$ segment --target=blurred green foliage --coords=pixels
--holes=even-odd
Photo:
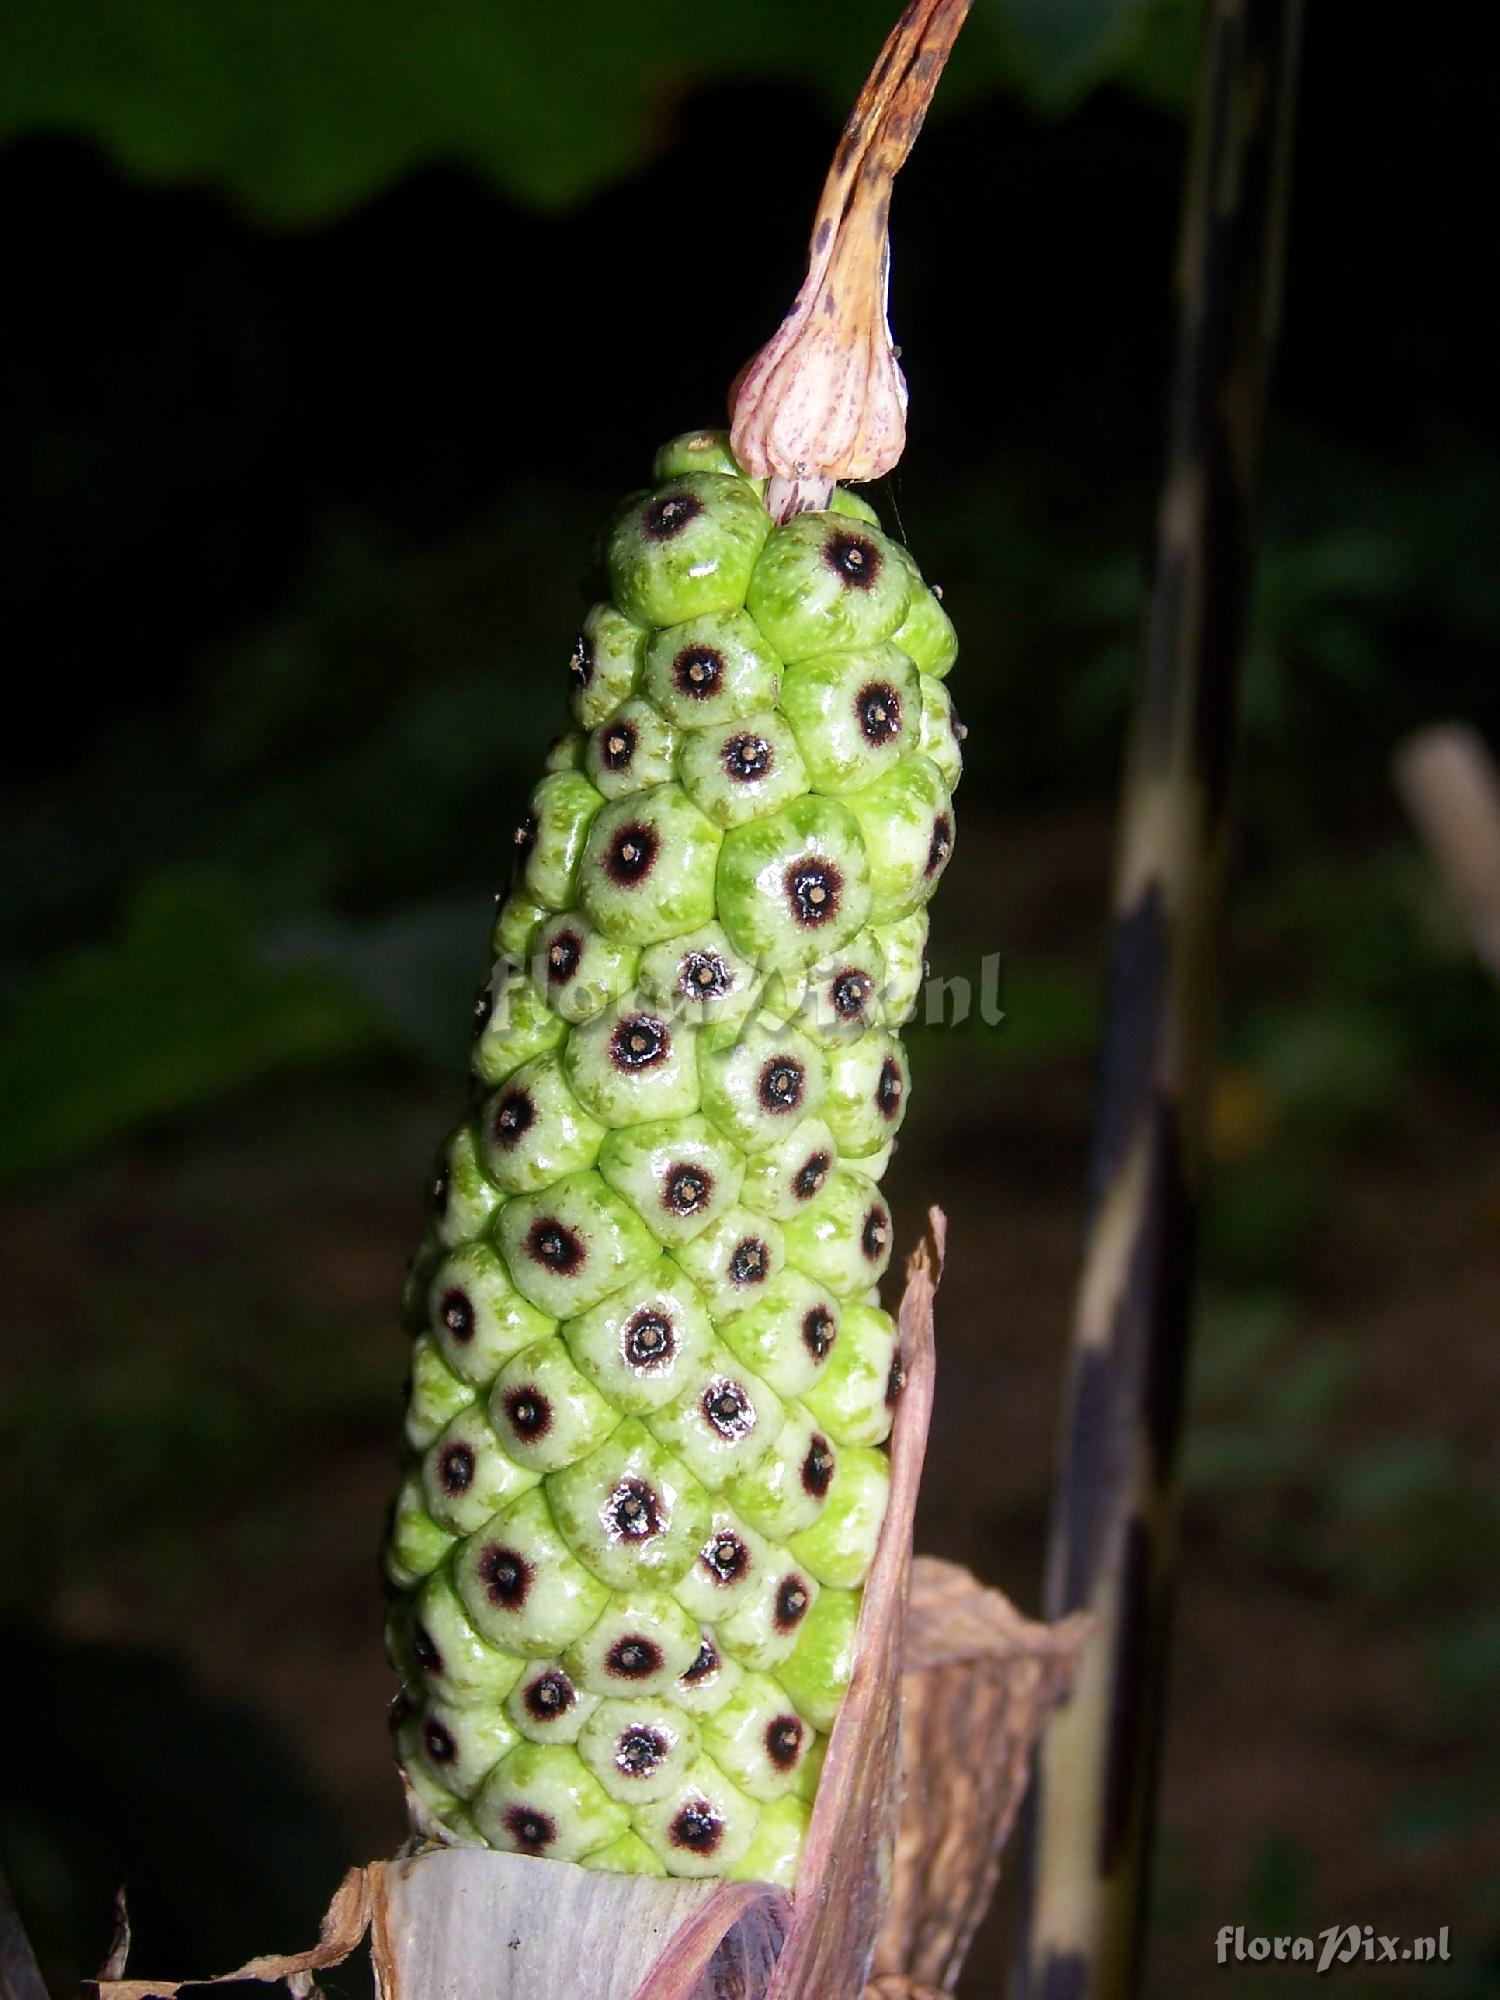
[[[891,22],[887,0],[842,0],[836,14],[791,0],[703,6],[700,0],[605,6],[582,0],[544,8],[511,0],[311,0],[285,7],[254,0],[72,0],[11,0],[0,35],[0,137],[43,128],[85,133],[149,181],[214,181],[265,221],[304,226],[365,199],[399,175],[434,159],[454,159],[489,174],[516,199],[546,207],[574,201],[639,164],[656,147],[674,104],[696,85],[719,78],[796,78],[842,115]],[[1190,86],[1197,5],[1181,0],[979,0],[941,100],[945,104],[999,85],[1060,111],[1101,80],[1119,79],[1164,102],[1181,102]]]

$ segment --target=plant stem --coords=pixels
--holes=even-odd
[[[1248,620],[1264,391],[1277,320],[1300,0],[1210,0],[1180,249],[1180,316],[1153,581],[1120,824],[1107,1016],[1092,1152],[1085,1258],[1074,1322],[1064,1450],[1048,1553],[1047,1615],[1087,1610],[1095,1620],[1073,1695],[1044,1741],[1032,1810],[1028,1910],[1017,1990],[1033,2000],[1118,2000],[1139,1990],[1166,1648],[1176,1463],[1191,1319],[1196,1232],[1241,663]]]

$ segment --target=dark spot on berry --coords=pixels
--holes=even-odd
[[[617,1068],[630,1072],[638,1072],[653,1067],[667,1058],[671,1050],[670,1036],[664,1023],[650,1015],[632,1015],[621,1021],[612,1034],[610,1044],[611,1058]]]
[[[443,1326],[454,1341],[466,1345],[473,1337],[475,1329],[475,1314],[472,1302],[464,1290],[456,1287],[445,1292],[439,1304],[439,1316]]]
[[[814,1497],[821,1498],[827,1493],[835,1471],[835,1457],[831,1446],[822,1434],[814,1433],[801,1468],[801,1479],[805,1490]]]
[[[724,745],[721,760],[727,776],[734,782],[749,783],[767,775],[772,769],[774,760],[772,746],[763,736],[747,733],[735,736]]]
[[[605,1657],[605,1664],[609,1672],[619,1678],[630,1680],[644,1679],[660,1671],[663,1661],[661,1649],[656,1643],[642,1636],[628,1636],[617,1640],[609,1649]]]
[[[858,969],[848,969],[838,974],[832,982],[830,991],[834,1009],[842,1021],[853,1021],[861,1018],[868,1006],[873,992],[873,981],[867,973]]]
[[[888,1374],[885,1392],[885,1405],[893,1408],[906,1384],[906,1373],[901,1352],[899,1347],[893,1356]]]
[[[672,1213],[682,1216],[691,1216],[699,1212],[712,1197],[714,1183],[713,1176],[704,1169],[689,1165],[679,1165],[669,1170],[662,1202]]]
[[[727,1439],[737,1439],[746,1435],[754,1428],[756,1419],[754,1409],[744,1389],[737,1383],[717,1378],[703,1391],[701,1407],[708,1423],[721,1436]]]
[[[731,1532],[725,1531],[712,1537],[700,1553],[699,1560],[717,1583],[729,1585],[739,1581],[746,1573],[750,1560],[749,1549],[740,1537]]]
[[[633,1777],[647,1775],[668,1755],[670,1747],[665,1737],[658,1731],[642,1725],[628,1727],[618,1738],[614,1761],[617,1767],[624,1775]]]
[[[843,882],[841,871],[831,862],[817,856],[805,856],[788,866],[784,878],[785,892],[797,922],[806,927],[822,926],[836,915],[840,905]]]
[[[728,1269],[732,1281],[738,1286],[759,1284],[766,1279],[769,1259],[765,1243],[758,1238],[746,1238],[738,1244],[730,1256]]]
[[[495,1143],[504,1151],[514,1147],[535,1122],[536,1114],[534,1101],[525,1089],[517,1089],[507,1093],[497,1104],[492,1121],[492,1135]]]
[[[634,1315],[624,1328],[623,1353],[627,1365],[638,1369],[655,1370],[667,1365],[675,1355],[677,1345],[675,1332],[669,1320],[662,1314],[644,1309]]]
[[[598,736],[600,764],[606,770],[615,774],[627,770],[633,760],[638,744],[637,732],[632,725],[617,722],[602,726]]]
[[[702,501],[692,492],[676,491],[654,497],[646,506],[641,517],[643,531],[648,539],[657,542],[673,539],[704,511]]]
[[[659,1534],[663,1525],[660,1504],[655,1491],[645,1481],[632,1477],[622,1481],[611,1496],[606,1508],[606,1520],[615,1532],[628,1541],[644,1542]]]
[[[813,1198],[823,1187],[832,1164],[830,1156],[826,1151],[818,1150],[808,1156],[793,1178],[793,1191],[797,1199],[806,1201]]]
[[[508,1808],[504,1818],[506,1830],[522,1852],[539,1855],[556,1840],[557,1826],[549,1816],[532,1808],[515,1805]]]
[[[577,1233],[556,1219],[543,1217],[537,1220],[530,1229],[525,1240],[526,1254],[535,1262],[563,1276],[572,1275],[584,1264],[586,1254],[584,1245]]]
[[[803,1742],[804,1726],[796,1716],[783,1715],[772,1720],[766,1727],[765,1742],[767,1753],[772,1763],[781,1771],[789,1770],[796,1761]]]
[[[720,998],[729,992],[733,983],[731,970],[719,954],[694,950],[684,955],[678,970],[678,988],[687,998],[706,1001]]]
[[[794,1573],[782,1579],[776,1594],[774,1617],[778,1629],[784,1632],[794,1629],[802,1620],[811,1603],[811,1592],[804,1578]]]
[[[684,1806],[670,1823],[669,1836],[674,1845],[700,1855],[711,1855],[720,1845],[724,1829],[723,1823],[707,1800],[699,1799]]]
[[[592,684],[595,672],[595,651],[593,639],[587,632],[581,631],[575,640],[568,664],[568,674],[571,687],[578,692],[583,692]]]
[[[552,1428],[553,1414],[549,1399],[532,1385],[511,1390],[504,1399],[504,1409],[511,1427],[521,1439],[530,1441],[545,1436]]]
[[[528,1714],[538,1723],[548,1723],[563,1717],[577,1702],[577,1692],[569,1677],[559,1669],[549,1669],[538,1676],[525,1687],[522,1699]]]
[[[569,980],[577,970],[582,956],[582,941],[576,932],[564,931],[555,935],[547,949],[546,960],[546,975],[549,985],[558,986]]]
[[[867,537],[845,529],[830,536],[824,546],[824,560],[846,586],[860,590],[869,590],[877,580],[884,564],[881,550]]]
[[[836,1329],[833,1316],[827,1307],[822,1305],[811,1308],[805,1315],[801,1324],[801,1335],[804,1345],[811,1356],[819,1362],[825,1359],[833,1343]]]
[[[929,878],[945,863],[951,851],[953,839],[952,820],[945,814],[939,814],[934,822],[929,850],[924,872]]]
[[[513,838],[518,858],[523,861],[529,856],[535,845],[538,833],[538,821],[534,814],[528,813],[516,829]]]
[[[855,711],[861,731],[867,741],[873,745],[884,745],[899,735],[901,728],[901,705],[899,693],[887,683],[873,683],[860,690],[855,702]]]
[[[687,1686],[698,1685],[709,1676],[718,1671],[721,1664],[719,1654],[711,1642],[705,1638],[693,1663],[680,1677],[681,1683]]]
[[[885,1250],[889,1233],[889,1217],[881,1205],[875,1204],[867,1213],[861,1232],[861,1247],[866,1258],[872,1262],[878,1261]]]
[[[443,1658],[430,1633],[424,1624],[417,1622],[412,1626],[411,1639],[412,1656],[423,1671],[438,1676],[442,1675],[444,1668]]]
[[[801,1104],[805,1091],[806,1075],[803,1065],[789,1056],[778,1056],[770,1058],[762,1069],[758,1083],[758,1099],[763,1108],[775,1114],[790,1113]]]
[[[422,1731],[424,1749],[429,1760],[440,1765],[450,1763],[457,1755],[457,1745],[451,1732],[439,1721],[434,1718],[425,1722]]]
[[[611,842],[604,861],[605,872],[616,885],[627,887],[636,885],[648,876],[655,864],[660,850],[660,838],[654,827],[641,823],[633,823],[617,830]]]
[[[887,1057],[882,1065],[875,1093],[876,1106],[886,1119],[893,1119],[899,1111],[903,1095],[903,1081],[900,1068],[894,1058]]]
[[[679,693],[688,699],[706,700],[712,697],[721,684],[725,665],[722,653],[713,648],[701,645],[684,647],[675,656],[672,666],[672,680]]]
[[[478,997],[474,1003],[471,1027],[471,1039],[478,1040],[488,1025],[493,1014],[494,1006],[493,992],[487,987]]]
[[[468,1444],[455,1441],[444,1448],[439,1460],[439,1480],[444,1491],[450,1494],[462,1494],[472,1485],[475,1473],[475,1459],[473,1450]]]
[[[500,1607],[513,1610],[522,1607],[529,1592],[531,1577],[531,1566],[519,1552],[502,1544],[492,1544],[484,1549],[479,1560],[478,1571],[490,1601]]]

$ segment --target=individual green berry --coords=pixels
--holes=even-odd
[[[569,731],[555,738],[545,754],[543,768],[546,773],[577,771],[583,770],[586,738],[580,731]]]
[[[666,720],[683,730],[716,727],[774,709],[783,663],[767,644],[753,620],[742,609],[729,611],[690,619],[656,632],[649,642],[642,682],[643,691]]]
[[[882,1277],[890,1261],[893,1244],[889,1211],[874,1182],[851,1167],[840,1166],[830,1177],[822,1192],[783,1227],[789,1258],[812,1277],[842,1297],[856,1297]]]
[[[627,617],[610,603],[594,605],[586,616],[572,652],[568,667],[571,711],[580,731],[591,731],[634,692],[641,676],[648,633],[646,628]]]
[[[493,1087],[502,1083],[527,1061],[560,1046],[566,1037],[566,1023],[550,1010],[531,984],[515,968],[505,964],[489,990],[488,1002],[471,1050],[470,1068],[479,1085]]]
[[[423,1489],[431,1516],[454,1535],[471,1535],[503,1507],[536,1484],[540,1474],[520,1464],[504,1450],[485,1412],[473,1404],[456,1415],[428,1448],[422,1460]]]
[[[716,1628],[716,1635],[728,1652],[753,1673],[775,1669],[794,1649],[802,1622],[816,1599],[820,1587],[805,1568],[786,1555],[780,1562],[760,1578],[758,1587],[740,1604],[727,1613]]]
[[[711,1522],[690,1563],[675,1585],[677,1600],[705,1626],[714,1625],[758,1587],[759,1578],[775,1562],[778,1551],[723,1505],[714,1505]]]
[[[407,1639],[408,1650],[425,1688],[442,1700],[456,1704],[483,1702],[493,1705],[502,1704],[526,1668],[524,1659],[495,1646],[483,1637],[469,1616],[446,1565],[432,1575],[415,1599]]]
[[[696,1659],[702,1640],[696,1624],[671,1595],[661,1591],[636,1590],[612,1596],[598,1619],[568,1648],[564,1663],[579,1685],[600,1696],[629,1694],[662,1695]]]
[[[753,1305],[721,1321],[722,1339],[741,1362],[762,1377],[783,1397],[800,1397],[819,1379],[838,1336],[842,1309],[832,1293],[798,1270],[788,1269],[770,1284]]]
[[[811,1806],[800,1797],[789,1794],[764,1806],[754,1839],[729,1872],[737,1879],[768,1883],[790,1890],[794,1888],[811,1817]]]
[[[905,1115],[910,1071],[899,1038],[884,1029],[877,1028],[829,1053],[828,1084],[822,1111],[843,1155],[856,1158],[878,1152],[892,1141]]]
[[[813,1524],[824,1507],[837,1465],[837,1453],[801,1402],[787,1402],[777,1450],[738,1470],[726,1488],[726,1500],[754,1529],[780,1545],[790,1537]],[[725,1635],[733,1650],[742,1660],[746,1654]]]
[[[585,775],[577,772],[559,772],[545,777],[533,792],[529,807],[516,836],[517,853],[522,859],[524,884],[530,896],[547,909],[560,910],[569,906],[589,829],[604,800]]]
[[[680,755],[680,774],[684,788],[702,812],[717,825],[728,828],[769,815],[810,789],[809,775],[794,730],[774,711],[686,732]]]
[[[838,1157],[838,1146],[831,1127],[822,1117],[808,1116],[755,1152],[749,1159],[742,1188],[744,1205],[782,1221],[796,1214],[821,1191]]]
[[[472,1241],[486,1229],[500,1203],[500,1194],[483,1171],[473,1128],[466,1124],[452,1134],[439,1160],[429,1188],[434,1233],[442,1246],[453,1247]]]
[[[710,1314],[721,1316],[750,1306],[785,1264],[785,1241],[777,1223],[742,1206],[725,1213],[701,1235],[676,1251],[675,1260],[694,1282]]]
[[[536,1743],[574,1743],[601,1698],[578,1687],[558,1659],[529,1663],[506,1699],[506,1714],[516,1732]]]
[[[921,724],[918,748],[936,767],[949,794],[956,790],[962,775],[962,745],[966,732],[955,712],[950,694],[942,680],[924,674],[921,679]]]
[[[513,1357],[499,1373],[488,1399],[488,1417],[508,1456],[535,1479],[585,1457],[622,1419],[575,1366],[565,1343],[552,1335]]]
[[[884,1017],[884,1000],[887,982],[887,956],[878,934],[868,926],[847,940],[836,952],[807,969],[793,1018],[798,1028],[825,1048],[837,1048],[879,1023]]]
[[[773,815],[737,826],[725,835],[717,869],[719,918],[737,948],[766,968],[812,964],[863,927],[872,908],[871,868],[860,823],[842,802],[811,795],[796,799]]]
[[[515,964],[525,963],[535,928],[550,912],[522,891],[515,891],[499,902],[491,936],[492,957],[506,959]]]
[[[640,622],[660,626],[742,607],[756,560],[770,533],[770,520],[760,499],[742,479],[717,472],[680,473],[628,505],[619,517],[608,540],[607,558],[613,593],[622,610]]]
[[[580,1636],[602,1614],[609,1595],[604,1585],[573,1558],[552,1519],[543,1489],[534,1487],[488,1523],[454,1553],[454,1579],[456,1590],[478,1633],[498,1649],[541,1659]]]
[[[886,1511],[890,1484],[889,1461],[885,1453],[862,1446],[845,1446],[838,1452],[835,1472],[822,1513],[810,1527],[791,1536],[788,1550],[821,1584],[849,1590],[863,1584],[875,1554]]]
[[[662,1588],[672,1586],[691,1566],[708,1530],[711,1509],[705,1490],[684,1465],[635,1418],[626,1418],[591,1454],[548,1478],[547,1490],[553,1518],[569,1546],[594,1574],[616,1590],[626,1591],[641,1580]]]
[[[683,433],[669,441],[659,449],[653,462],[653,478],[658,481],[668,480],[689,472],[711,472],[742,476],[731,449],[727,433],[717,430],[700,430]]]
[[[735,1204],[744,1176],[744,1160],[738,1151],[708,1119],[698,1115],[652,1122],[611,1132],[598,1156],[601,1175],[629,1201],[655,1235],[668,1247],[684,1245]]]
[[[756,1007],[764,980],[754,963],[737,952],[720,926],[712,924],[652,946],[639,959],[639,985],[643,998],[654,1007],[666,1009],[673,1018],[705,1026],[733,1025]]]
[[[913,559],[899,544],[891,544],[897,563],[906,573],[911,589],[911,597],[905,618],[894,634],[894,640],[912,659],[924,675],[941,679],[949,673],[957,658],[958,642],[952,623],[936,591],[926,586]]]
[[[496,1765],[521,1739],[504,1714],[493,1709],[454,1705],[431,1698],[408,1725],[411,1750],[437,1784],[461,1799],[470,1800]]]
[[[877,928],[873,932],[884,954],[885,973],[882,991],[885,1022],[893,1029],[905,1024],[916,1012],[927,970],[925,953],[928,933],[928,918],[924,907],[903,918]]]
[[[477,1120],[486,1171],[499,1188],[509,1194],[536,1192],[566,1175],[586,1169],[596,1161],[607,1130],[577,1100],[564,1075],[562,1062],[554,1052],[525,1063],[482,1105]]]
[[[436,1521],[428,1508],[421,1475],[413,1471],[403,1481],[393,1508],[382,1555],[383,1572],[394,1590],[409,1591],[439,1567],[454,1544],[455,1535]]]
[[[888,644],[816,655],[787,670],[781,690],[781,704],[795,734],[812,781],[820,792],[836,794],[860,790],[888,771],[920,738],[922,708],[918,674],[912,662],[896,645]]]
[[[875,508],[864,496],[845,486],[839,485],[834,488],[830,503],[829,512],[858,520],[878,529],[882,524]]]
[[[648,1268],[657,1253],[657,1243],[632,1209],[593,1171],[573,1175],[536,1194],[515,1197],[501,1210],[498,1229],[501,1250],[515,1283],[531,1302],[557,1319],[573,1318]]]
[[[665,1013],[626,1000],[573,1032],[565,1059],[572,1088],[588,1107],[607,1127],[624,1127],[640,1121],[686,1117],[699,1108],[700,1088],[694,1045],[698,1033],[691,1024],[672,1021]]]
[[[638,949],[602,935],[575,910],[548,915],[532,934],[529,961],[532,983],[549,1008],[571,1025],[588,1021],[631,990],[641,956]]]
[[[490,1845],[520,1854],[575,1861],[621,1837],[630,1827],[625,1810],[609,1798],[572,1746],[564,1744],[538,1744],[522,1741],[493,1770],[473,1802],[473,1817],[478,1828]]]
[[[795,1710],[778,1683],[766,1674],[748,1672],[730,1702],[701,1724],[703,1745],[718,1766],[743,1792],[763,1803],[790,1793],[815,1733]]]
[[[715,1713],[728,1701],[743,1678],[744,1669],[726,1654],[714,1639],[705,1631],[701,1638],[699,1650],[693,1662],[673,1685],[672,1700],[686,1713],[698,1718]]]
[[[806,1405],[831,1439],[840,1446],[871,1446],[883,1442],[889,1433],[903,1380],[899,1360],[899,1333],[893,1318],[877,1306],[851,1302],[843,1308],[838,1340],[817,1383],[804,1392]]]
[[[584,769],[596,789],[608,800],[669,781],[676,773],[679,734],[648,700],[636,697],[624,703],[589,734],[584,755]]]
[[[678,786],[663,784],[646,793],[612,801],[594,820],[580,870],[579,893],[584,913],[606,935],[628,944],[647,946],[703,926],[715,918],[715,877],[722,835]]]
[[[804,1620],[800,1636],[791,1654],[778,1666],[776,1678],[799,1714],[820,1732],[831,1730],[852,1677],[861,1592],[824,1588]]]
[[[783,1421],[782,1403],[769,1386],[742,1366],[722,1343],[709,1351],[706,1378],[694,1383],[685,1394],[653,1414],[649,1421],[654,1435],[674,1451],[709,1491],[716,1491],[742,1469],[759,1463],[773,1447]]]
[[[883,778],[844,801],[856,819],[868,855],[871,917],[876,925],[888,924],[911,914],[930,897],[951,856],[954,836],[951,801],[936,767],[920,753],[911,753]]]
[[[700,1046],[699,1063],[703,1108],[706,1115],[748,1155],[780,1141],[818,1108],[826,1088],[826,1061],[821,1051],[794,1029],[783,1024],[754,1021],[740,1031],[738,1039],[705,1035]]]
[[[425,1334],[413,1342],[404,1429],[406,1439],[415,1451],[424,1451],[445,1425],[474,1399],[474,1386],[452,1372],[437,1342]]]
[[[487,1387],[505,1361],[552,1330],[555,1322],[536,1309],[517,1289],[503,1261],[488,1243],[474,1241],[451,1253],[433,1273],[428,1296],[430,1323],[448,1366],[464,1380],[479,1387]]]
[[[698,1758],[699,1727],[667,1700],[638,1696],[601,1699],[583,1727],[578,1740],[579,1754],[605,1791],[615,1800],[631,1808],[663,1798],[683,1783]]]
[[[560,1329],[576,1365],[614,1406],[630,1415],[643,1416],[682,1395],[688,1385],[703,1378],[714,1338],[713,1324],[701,1293],[672,1259],[663,1257],[642,1275]]]
[[[634,1817],[635,1829],[664,1865],[669,1875],[690,1877],[723,1876],[750,1846],[762,1811],[703,1754],[694,1765],[691,1774],[663,1798],[638,1809]]]
[[[909,573],[893,553],[897,546],[876,528],[835,514],[801,513],[772,533],[755,565],[744,602],[769,642],[789,665],[831,650],[876,645],[894,635],[906,617],[912,592]]]

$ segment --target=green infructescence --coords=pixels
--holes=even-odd
[[[896,1327],[877,1301],[893,1230],[878,1184],[907,1104],[908,1071],[898,1031],[915,1006],[922,974],[927,901],[951,854],[959,736],[943,682],[957,654],[952,624],[906,552],[852,493],[777,527],[720,433],[693,433],[663,448],[653,489],[624,506],[607,542],[611,599],[589,609],[569,666],[574,730],[556,743],[517,836],[517,876],[495,924],[493,978],[475,1016],[473,1113],[447,1142],[408,1299],[413,1344],[404,1475],[385,1549],[401,1763],[424,1810],[451,1838],[628,1873],[742,1876],[792,1884],[827,1738],[849,1679],[855,1618],[887,1502],[886,1440],[902,1378]]]

